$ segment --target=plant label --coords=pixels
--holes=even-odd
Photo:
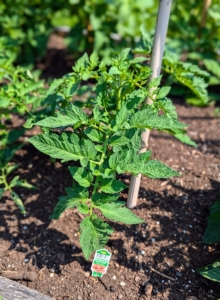
[[[99,249],[101,250],[97,250],[95,254],[91,268],[92,272],[92,276],[98,277],[102,277],[107,271],[107,270],[111,256],[111,253],[109,252],[105,249]]]

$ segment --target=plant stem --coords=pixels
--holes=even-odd
[[[98,168],[99,171],[102,171],[103,167],[104,160],[108,146],[109,138],[110,129],[108,125],[108,131],[106,135],[105,140],[103,147],[103,151],[101,156]],[[98,176],[97,176],[95,180],[94,186],[93,188],[92,195],[94,195],[96,193],[98,186],[99,181]],[[93,209],[94,206],[91,200],[90,208],[90,212],[89,213],[91,217]]]
[[[8,191],[12,192],[12,190],[10,186],[9,186],[6,178],[8,177],[5,175],[5,171],[3,168],[2,172],[2,176],[1,177],[3,181],[3,183]]]

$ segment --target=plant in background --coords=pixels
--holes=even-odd
[[[210,209],[210,213],[208,217],[208,222],[206,230],[203,237],[203,243],[206,244],[213,244],[217,242],[220,242],[220,199],[213,204],[213,205]],[[197,269],[198,273],[199,273],[204,277],[210,279],[210,280],[220,282],[220,259],[218,259],[218,260],[211,264],[202,268]]]
[[[11,177],[12,173],[18,168],[17,164],[12,163],[15,152],[23,146],[23,143],[17,140],[24,134],[24,128],[14,128],[8,124],[11,120],[12,114],[18,114],[22,116],[26,113],[31,115],[30,111],[31,107],[34,111],[41,103],[40,91],[43,90],[43,82],[34,79],[31,73],[26,69],[19,67],[14,67],[12,63],[13,63],[15,56],[10,50],[4,50],[1,43],[0,48],[0,79],[2,82],[0,92],[0,119],[1,117],[0,126],[0,199],[5,192],[9,192],[11,197],[18,206],[23,214],[26,212],[22,201],[19,195],[13,189],[17,187],[33,188],[33,186],[24,180],[19,179],[19,176]]]
[[[82,82],[91,78],[95,82],[93,90],[93,98],[88,113],[74,104],[70,104],[66,107],[59,108],[54,116],[50,116],[34,123],[42,128],[43,134],[33,136],[29,140],[37,149],[55,159],[59,159],[63,162],[77,162],[68,167],[73,179],[73,185],[66,188],[66,196],[61,196],[55,208],[51,218],[58,219],[66,209],[77,208],[85,217],[80,225],[80,241],[85,258],[89,259],[92,252],[105,246],[113,230],[109,224],[99,217],[100,213],[107,219],[128,224],[136,224],[144,222],[132,212],[125,207],[125,202],[121,201],[119,193],[128,187],[118,179],[120,174],[127,173],[136,175],[140,173],[151,178],[168,178],[179,174],[159,161],[151,159],[151,151],[139,153],[142,132],[147,128],[167,131],[184,130],[187,125],[178,122],[175,108],[167,97],[170,87],[159,87],[161,77],[153,79],[146,88],[146,83],[151,73],[150,67],[140,63],[147,59],[142,57],[128,59],[130,49],[125,49],[117,57],[113,59],[109,70],[103,63],[99,63],[96,55],[92,54],[89,59],[87,54],[77,61],[72,73],[59,82],[55,81],[56,88],[51,89],[52,95],[56,92],[61,93],[64,84],[67,89],[69,99],[73,96]],[[152,106],[144,104],[147,95],[151,97],[153,101]],[[149,88],[156,87],[150,95]],[[68,88],[65,84],[68,78]],[[68,97],[66,92],[62,97]]]

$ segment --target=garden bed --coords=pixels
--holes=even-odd
[[[182,177],[177,177],[166,180],[154,180],[143,177],[140,192],[138,203],[135,213],[140,217],[145,220],[144,224],[129,226],[111,223],[116,232],[111,237],[106,248],[113,254],[108,271],[101,279],[93,278],[90,271],[91,261],[84,260],[79,243],[78,229],[82,216],[73,210],[69,210],[57,221],[48,220],[51,214],[59,196],[64,194],[64,187],[71,183],[71,178],[65,164],[52,163],[50,158],[40,153],[31,145],[27,143],[25,147],[16,154],[14,161],[20,164],[18,172],[22,178],[35,185],[39,189],[33,192],[26,189],[17,190],[22,196],[27,212],[26,217],[22,216],[14,203],[5,196],[0,203],[0,275],[14,279],[26,286],[58,300],[83,299],[167,299],[185,300],[188,296],[193,296],[199,299],[217,299],[220,295],[220,285],[205,279],[196,272],[196,267],[202,267],[219,259],[219,245],[207,246],[202,244],[202,238],[206,225],[209,207],[218,199],[220,192],[220,144],[219,133],[220,119],[214,117],[214,107],[209,107],[204,109],[188,106],[177,100],[177,110],[180,121],[190,124],[188,132],[192,139],[198,143],[199,147],[195,148],[182,144],[170,136],[163,133],[159,134],[153,131],[150,136],[149,147],[153,153],[153,157],[162,161],[174,169],[182,173]],[[21,124],[22,120],[14,118],[13,127]],[[129,185],[129,176],[125,175],[121,179]],[[32,135],[37,129],[25,132],[27,136]],[[28,278],[24,276],[25,271],[31,273],[32,277]],[[121,196],[127,200],[127,195],[125,191]]]

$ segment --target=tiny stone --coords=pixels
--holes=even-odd
[[[82,298],[79,294],[77,299],[79,300],[83,299]]]
[[[188,262],[184,265],[187,267],[191,266],[190,265]]]
[[[90,272],[86,272],[83,274],[87,277],[90,277]]]
[[[125,286],[125,282],[121,281],[120,284],[121,286]]]
[[[182,273],[181,273],[177,271],[176,274],[178,277],[182,277]]]
[[[24,259],[24,262],[27,262],[25,263],[29,262],[29,259]]]
[[[54,273],[50,273],[50,277],[54,277]]]
[[[153,238],[151,240],[153,244],[156,240],[154,239],[156,238]]]
[[[114,280],[116,280],[116,276],[114,274],[112,278]]]
[[[144,255],[145,253],[145,251],[143,250],[141,250],[141,254]]]
[[[123,295],[121,293],[119,296],[118,294],[118,299],[122,299],[123,297]]]

